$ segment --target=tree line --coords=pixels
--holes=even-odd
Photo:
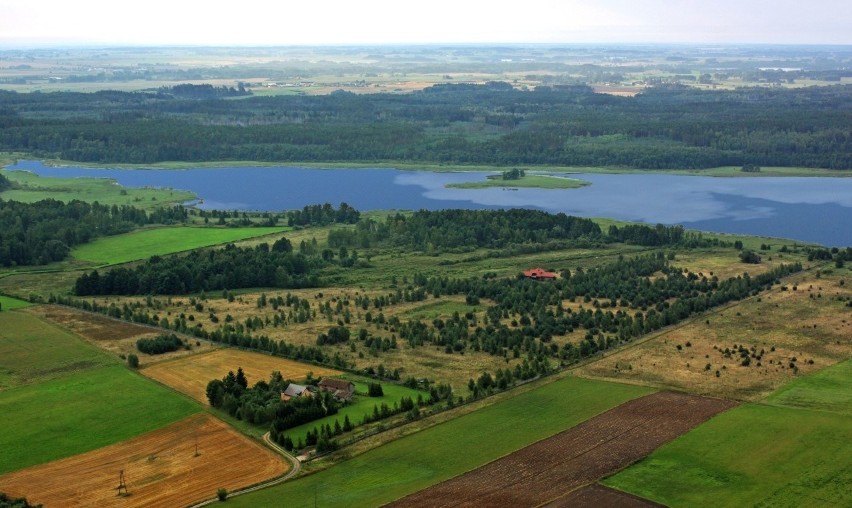
[[[150,212],[127,205],[104,205],[75,200],[65,203],[51,198],[33,203],[0,200],[0,266],[41,265],[65,259],[73,246],[86,243],[98,237],[124,233],[146,224],[170,224],[186,221],[187,211],[182,207],[159,208]]]
[[[852,170],[852,137],[847,126],[852,102],[851,85],[789,89],[752,88],[706,91],[674,86],[659,86],[630,98],[596,94],[588,87],[539,87],[529,91],[518,90],[505,82],[480,85],[438,85],[413,94],[366,94],[336,93],[323,96],[247,97],[233,101],[216,87],[181,85],[165,92],[123,92],[24,94],[0,90],[0,150],[25,152],[35,157],[106,163],[150,163],[162,161],[221,161],[234,160],[324,162],[354,161],[371,162],[408,160],[429,163],[516,165],[520,164],[599,165],[659,169],[687,169],[723,166],[795,166]],[[483,140],[474,134],[484,128],[495,132],[495,136]]]

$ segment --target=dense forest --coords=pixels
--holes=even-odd
[[[185,221],[188,212],[182,207],[162,208],[149,212],[130,206],[104,205],[74,200],[68,203],[50,199],[32,203],[0,200],[0,266],[40,265],[65,259],[72,247],[88,242],[97,237],[123,233],[145,224],[169,224]]]
[[[848,130],[852,99],[852,85],[790,89],[751,88],[707,91],[675,86],[660,86],[630,98],[596,94],[587,86],[540,86],[528,91],[515,89],[508,83],[494,82],[483,85],[438,85],[410,94],[357,94],[338,92],[323,96],[232,97],[232,91],[185,85],[155,92],[40,93],[22,94],[0,90],[0,150],[24,152],[35,157],[106,163],[151,163],[161,161],[212,161],[245,160],[284,162],[381,161],[504,165],[527,164],[590,165],[680,169],[722,166],[797,166],[852,170],[852,133]]]

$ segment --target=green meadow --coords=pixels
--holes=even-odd
[[[852,420],[849,416],[817,411],[748,404],[722,414],[656,451],[646,459],[603,482],[607,485],[674,507],[685,507],[706,505],[721,506],[851,506],[852,502]]]
[[[26,301],[2,295],[0,295],[0,311],[14,310],[15,309],[25,308],[31,305],[30,303]]]
[[[69,332],[27,313],[2,311],[0,315],[0,390],[63,376],[70,373],[110,364],[115,364],[117,361],[94,346],[88,344]]]
[[[14,183],[16,187],[0,193],[2,199],[30,203],[46,199],[54,199],[67,202],[76,199],[89,202],[97,201],[106,205],[129,205],[140,208],[149,209],[183,203],[195,199],[195,194],[185,191],[170,189],[145,187],[141,188],[131,188],[121,186],[113,180],[101,178],[70,178],[40,177],[31,172],[2,170],[0,173]]]
[[[0,434],[0,474],[78,454],[128,439],[148,431],[154,430],[199,411],[198,404],[150,381],[120,365],[88,370],[41,383],[0,391],[0,414],[4,415],[3,430]]]
[[[212,227],[165,227],[162,228],[142,230],[120,235],[99,238],[90,243],[81,245],[72,250],[72,256],[77,259],[102,264],[118,264],[148,258],[155,255],[164,255],[267,235],[287,231],[287,227],[216,228]]]
[[[852,360],[845,361],[789,383],[770,395],[764,402],[774,406],[810,409],[835,412],[852,417]]]
[[[288,506],[377,506],[470,470],[525,446],[576,425],[623,402],[653,392],[650,388],[601,382],[569,377],[542,386],[538,388],[392,442],[314,474],[261,491],[231,499],[227,502],[236,506],[274,506],[286,499]]]

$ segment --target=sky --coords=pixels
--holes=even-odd
[[[255,0],[251,1],[147,0],[140,2],[123,2],[119,0],[0,0],[0,47],[18,47],[64,45],[160,45],[241,46],[466,43],[681,43],[852,44],[852,0],[430,0],[426,1],[380,0]]]

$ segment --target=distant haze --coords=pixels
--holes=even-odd
[[[526,0],[522,1],[436,0],[412,2],[380,0],[330,0],[311,2],[289,0],[241,2],[222,2],[190,0],[148,0],[144,2],[124,2],[113,0],[42,0],[34,3],[21,0],[0,0],[0,48],[60,45],[212,45],[217,46],[472,43],[693,43],[852,44],[852,0]]]

